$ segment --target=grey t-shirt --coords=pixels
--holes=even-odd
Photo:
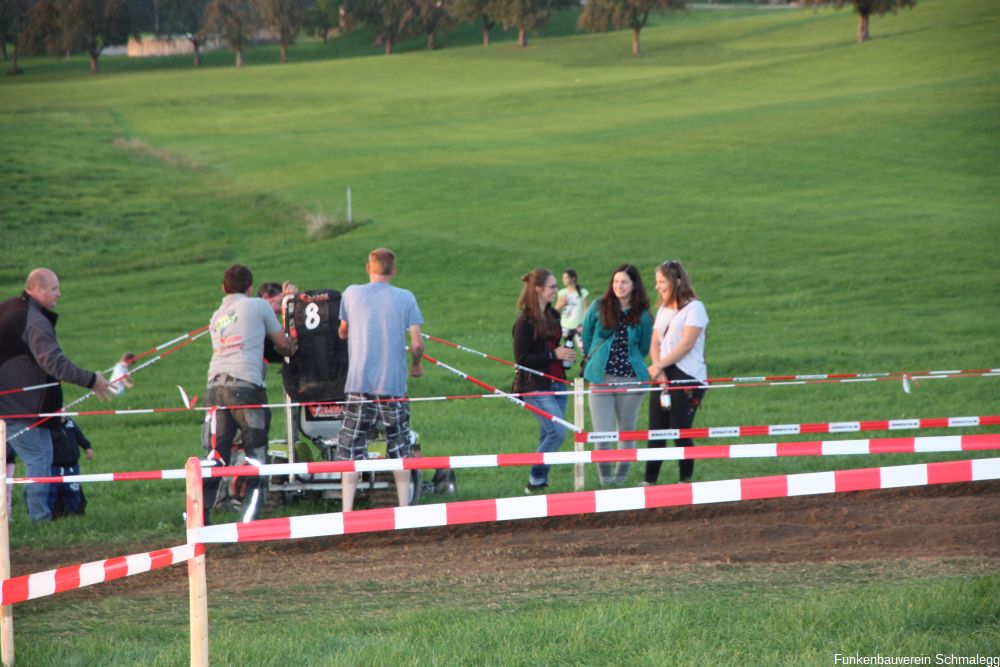
[[[213,315],[210,322],[210,333],[213,345],[213,355],[209,366],[208,377],[209,383],[215,375],[225,374],[260,386],[264,386],[263,352],[265,336],[281,331],[281,327],[271,307],[265,300],[240,294],[230,294],[225,296],[219,308]]]
[[[422,316],[414,296],[410,291],[396,287],[388,283],[371,282],[364,285],[351,285],[343,293],[339,318],[348,323],[349,365],[345,391],[353,393],[366,393],[390,396],[405,396],[407,388],[407,368],[406,357],[407,331],[411,326],[423,324]]]

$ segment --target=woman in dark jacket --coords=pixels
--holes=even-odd
[[[575,358],[575,351],[559,345],[561,334],[559,313],[551,306],[558,284],[553,274],[546,269],[538,268],[522,276],[523,286],[517,305],[519,316],[513,328],[513,344],[516,363],[551,377],[546,377],[518,369],[515,376],[514,389],[515,393],[560,391],[564,386],[550,378],[566,378],[562,361],[572,362]],[[540,428],[538,452],[550,452],[559,450],[565,437],[565,427],[536,413]],[[563,420],[567,401],[566,395],[524,396],[525,402]],[[538,492],[548,486],[549,465],[536,465],[531,468],[526,494]]]

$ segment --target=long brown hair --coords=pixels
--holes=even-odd
[[[671,287],[671,298],[679,309],[691,301],[698,298],[694,290],[689,277],[680,261],[676,260],[669,260],[658,266],[656,271],[668,281]],[[663,302],[662,295],[658,300],[658,306],[667,307],[670,305]]]
[[[616,267],[612,273],[606,290],[600,301],[600,313],[602,326],[606,329],[612,329],[616,328],[623,314],[619,301],[613,290],[614,277],[618,272],[626,273],[633,283],[633,288],[630,298],[630,303],[628,313],[624,315],[624,322],[628,325],[638,324],[644,312],[649,309],[649,300],[643,284],[639,270],[633,265],[627,263]]]
[[[546,315],[547,308],[540,307],[538,290],[535,288],[542,288],[553,275],[549,270],[542,268],[536,268],[522,276],[523,286],[517,304],[517,308],[526,318],[532,326],[536,338],[547,338],[556,336],[557,326],[553,319]]]
[[[566,268],[563,273],[571,277],[572,285],[578,294],[582,295],[583,288],[578,281],[578,275],[575,269],[571,268]]]

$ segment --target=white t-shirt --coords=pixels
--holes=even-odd
[[[565,304],[561,311],[561,326],[564,330],[569,329],[575,329],[582,323],[584,315],[583,304],[589,295],[589,291],[585,289],[579,289],[571,293],[565,287],[560,289],[557,295],[558,298],[565,298]]]
[[[661,336],[660,355],[661,359],[672,351],[682,338],[685,326],[701,327],[701,331],[690,351],[676,363],[678,368],[692,377],[701,380],[707,379],[707,369],[704,358],[704,346],[706,330],[709,320],[706,309],[700,300],[693,300],[679,310],[663,307],[658,308],[653,329]]]

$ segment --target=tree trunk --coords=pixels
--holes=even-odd
[[[280,44],[280,64],[287,64],[287,58],[288,44]]]
[[[198,40],[192,38],[191,42],[193,46],[194,62],[194,67],[200,67],[201,63],[200,44]]]
[[[493,22],[489,20],[487,15],[483,13],[482,18],[482,22],[483,42],[484,46],[489,46],[491,43],[491,31],[493,24]]]
[[[518,26],[518,45],[523,48],[527,46],[527,42],[526,29],[522,26]]]
[[[235,65],[238,69],[243,66],[243,52],[242,48],[236,48],[236,55]]]
[[[328,39],[329,29],[324,27],[321,31],[322,40],[324,45],[328,44]]]
[[[385,42],[385,55],[392,55],[393,42],[393,38],[389,37],[386,37]]]
[[[856,39],[857,43],[862,43],[870,39],[869,26],[869,14],[864,13],[859,14],[859,18]]]
[[[89,51],[90,71],[94,74],[99,74],[98,62],[99,52]]]
[[[432,31],[427,33],[427,49],[432,51],[436,48],[435,37],[435,32]]]
[[[488,47],[491,43],[491,30],[484,27],[482,32],[483,34],[483,45]]]
[[[8,70],[8,75],[14,76],[20,74],[20,72],[17,67],[18,53],[18,49],[16,44],[12,50],[12,56],[10,66]]]
[[[633,28],[632,51],[632,56],[640,56],[640,28]]]

